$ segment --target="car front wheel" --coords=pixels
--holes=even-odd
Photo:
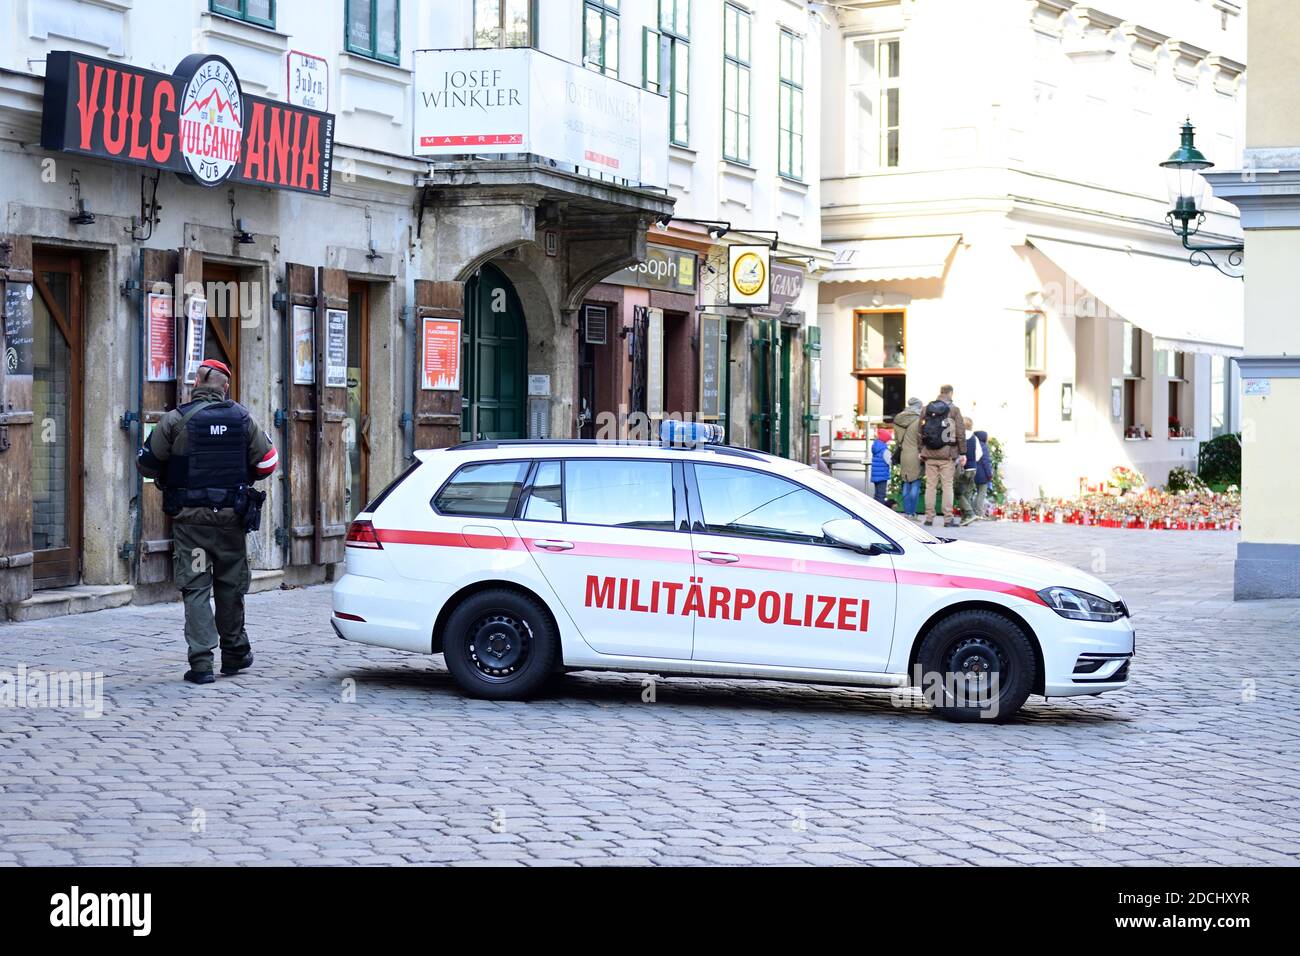
[[[536,600],[512,590],[494,589],[472,595],[460,604],[447,620],[443,639],[444,656],[448,670],[460,688],[470,696],[498,700],[515,700],[529,698],[542,687],[553,672],[558,657],[559,637],[550,617]]]
[[[922,692],[942,716],[953,721],[985,720],[999,724],[1010,720],[1026,701],[1035,683],[1037,664],[1029,639],[1017,625],[1006,617],[993,611],[972,609],[954,614],[938,623],[925,638],[918,653]]]

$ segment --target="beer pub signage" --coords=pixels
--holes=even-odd
[[[334,115],[243,93],[232,65],[219,55],[190,54],[171,75],[60,50],[48,55],[41,138],[43,148],[175,171],[204,187],[231,182],[329,195]]]

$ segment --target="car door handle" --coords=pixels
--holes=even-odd
[[[533,541],[535,547],[550,551],[565,551],[572,550],[575,546],[573,542],[561,540],[556,540],[543,539]]]
[[[709,551],[703,551],[698,553],[698,558],[714,563],[728,564],[739,562],[739,557],[734,554]]]

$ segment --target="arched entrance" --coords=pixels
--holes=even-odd
[[[522,438],[526,436],[526,390],[527,334],[523,309],[513,285],[499,269],[485,264],[465,285],[465,320],[462,332],[462,354],[465,373],[463,388],[462,440]]]

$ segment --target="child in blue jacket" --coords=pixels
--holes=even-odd
[[[893,439],[892,428],[888,427],[888,419],[885,424],[877,425],[871,447],[871,460],[869,477],[874,486],[874,496],[876,501],[886,504],[886,494],[891,472],[890,445]]]

